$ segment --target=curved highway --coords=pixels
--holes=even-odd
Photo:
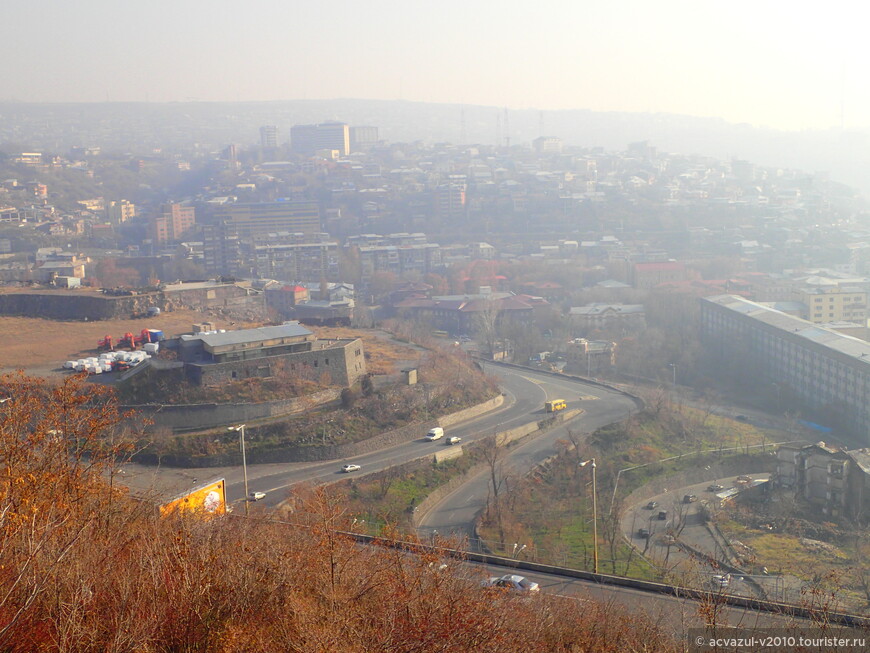
[[[485,371],[499,377],[501,384],[524,396],[533,398],[533,407],[526,419],[544,417],[543,402],[549,399],[566,399],[569,409],[581,408],[584,412],[567,423],[508,450],[503,460],[503,469],[526,473],[536,465],[557,452],[556,441],[565,439],[568,431],[588,433],[608,424],[627,418],[636,405],[632,399],[620,392],[569,378],[492,364],[488,364]],[[486,470],[471,479],[426,512],[418,521],[418,533],[422,538],[436,533],[472,539],[474,519],[485,506],[489,490],[489,476]]]

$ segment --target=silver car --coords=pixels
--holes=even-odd
[[[516,575],[507,575],[500,577],[493,577],[484,582],[483,586],[489,588],[503,588],[514,591],[521,592],[537,592],[540,590],[538,583],[529,580],[522,576]]]

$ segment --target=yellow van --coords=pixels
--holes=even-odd
[[[567,406],[565,399],[556,399],[554,400],[546,401],[544,405],[546,412],[556,412],[565,409]]]

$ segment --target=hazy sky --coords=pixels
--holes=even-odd
[[[556,0],[439,0],[435,2],[380,0],[208,0],[5,0],[2,13],[3,59],[0,69],[0,100],[43,101],[136,101],[329,99],[334,98],[399,99],[526,108],[665,112],[712,117],[786,129],[827,128],[866,126],[870,112],[870,85],[864,84],[864,68],[870,61],[870,40],[865,36],[867,11],[859,2],[806,3],[733,0],[713,3],[709,0],[606,1]]]

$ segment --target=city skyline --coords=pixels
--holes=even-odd
[[[225,0],[179,3],[157,0],[144,7],[93,0],[71,5],[18,2],[6,9],[7,66],[0,88],[0,101],[44,102],[147,101],[253,101],[348,98],[419,101],[505,107],[513,109],[651,112],[722,118],[727,121],[790,130],[864,127],[870,103],[870,94],[860,83],[860,64],[870,56],[870,48],[858,32],[861,24],[859,9],[836,1],[824,14],[782,10],[778,3],[741,1],[718,7],[676,0],[653,4],[632,1],[591,7],[559,0],[540,3],[442,2],[437,10],[391,0],[302,5],[255,0],[242,8]]]

